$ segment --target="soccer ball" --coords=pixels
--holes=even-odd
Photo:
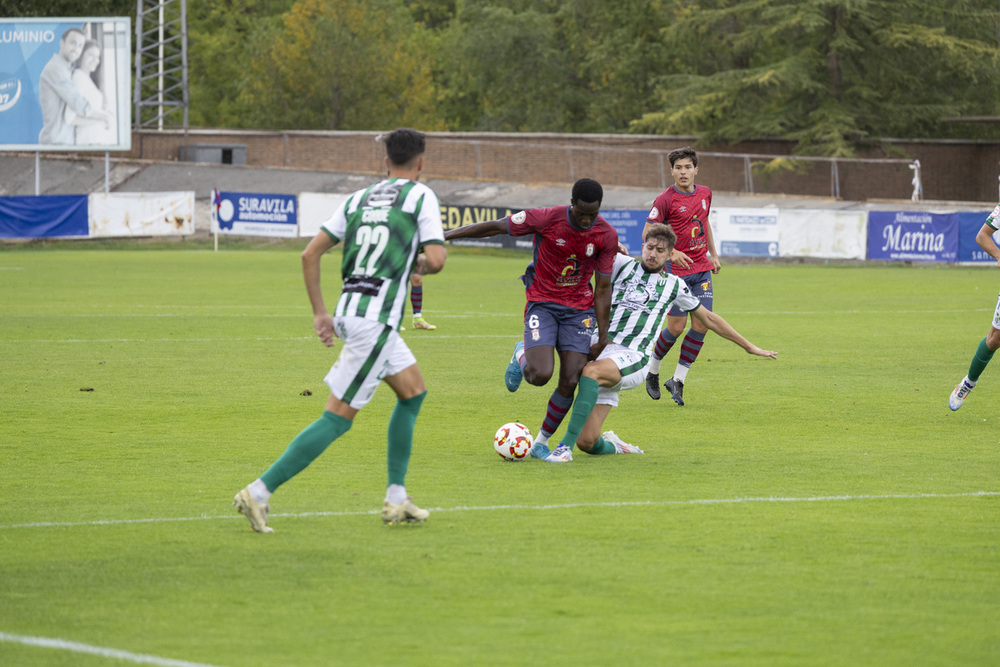
[[[513,461],[520,461],[527,458],[533,443],[533,438],[528,428],[522,424],[515,422],[511,422],[500,427],[496,433],[494,440],[494,448],[499,455],[506,460]]]

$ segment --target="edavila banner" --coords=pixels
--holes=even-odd
[[[129,150],[131,146],[130,18],[108,18],[0,19],[0,150]]]

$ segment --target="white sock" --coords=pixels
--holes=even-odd
[[[686,376],[689,370],[690,370],[690,366],[686,366],[679,363],[678,364],[674,372],[673,378],[678,381],[682,383],[686,380]]]
[[[393,505],[398,505],[404,503],[407,497],[407,495],[404,485],[390,484],[387,488],[385,500]]]
[[[658,375],[661,367],[662,359],[658,359],[654,356],[650,354],[649,360],[647,366],[647,373],[656,374]]]
[[[258,478],[251,483],[248,487],[251,496],[259,503],[263,504],[267,504],[272,494],[267,488],[260,478]]]
[[[543,433],[539,431],[539,435],[535,438],[534,443],[535,444],[547,445],[550,436]]]
[[[414,312],[413,315],[413,319],[417,319],[422,317],[422,313],[420,312]]]

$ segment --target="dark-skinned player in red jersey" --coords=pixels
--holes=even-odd
[[[617,232],[599,213],[604,191],[597,181],[584,178],[574,184],[569,206],[530,209],[496,220],[481,222],[447,231],[444,239],[481,238],[505,233],[515,236],[534,235],[533,257],[523,277],[526,287],[527,304],[525,309],[523,340],[517,342],[505,374],[505,382],[509,391],[516,391],[523,379],[536,386],[546,385],[554,371],[554,351],[558,351],[560,362],[558,386],[550,397],[546,414],[531,452],[534,458],[551,459],[547,440],[558,428],[571,406],[582,370],[588,361],[596,358],[607,344],[611,299],[610,276],[619,245]],[[591,345],[591,333],[596,325],[598,341]],[[589,284],[594,275],[594,288]]]
[[[691,147],[683,147],[667,154],[675,183],[656,198],[648,216],[643,232],[643,238],[651,225],[659,223],[668,224],[675,232],[678,240],[670,257],[669,272],[679,276],[707,310],[713,311],[713,274],[718,274],[721,267],[709,221],[712,193],[708,187],[694,183],[698,170],[698,156]],[[647,366],[646,383],[647,393],[655,400],[660,399],[659,372],[662,359],[684,331],[687,321],[687,313],[674,305],[667,315],[667,327],[660,332]],[[692,318],[691,326],[682,343],[677,365],[673,375],[663,384],[680,407],[684,405],[683,390],[688,371],[700,353],[707,330],[702,323]]]

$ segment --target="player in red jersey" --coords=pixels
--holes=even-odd
[[[709,312],[713,309],[712,274],[718,274],[721,267],[709,221],[712,193],[708,187],[694,184],[698,170],[698,156],[691,147],[683,147],[667,154],[675,183],[657,197],[649,214],[643,232],[643,239],[651,224],[662,223],[669,224],[677,236],[677,243],[670,257],[670,272],[681,278]],[[667,328],[661,331],[649,360],[646,377],[646,392],[655,400],[660,399],[659,370],[663,358],[684,330],[687,322],[687,314],[675,305],[668,313]],[[678,405],[684,406],[683,387],[688,372],[700,352],[707,330],[702,323],[692,318],[691,327],[682,343],[678,363],[673,376],[663,384]]]
[[[506,233],[516,236],[534,235],[533,258],[522,278],[526,286],[527,304],[525,309],[523,340],[517,342],[505,374],[505,382],[509,391],[516,391],[524,377],[531,385],[544,386],[554,373],[554,350],[559,352],[560,366],[558,386],[550,397],[546,414],[531,455],[543,459],[549,455],[548,439],[558,428],[572,404],[575,390],[583,367],[600,353],[607,343],[611,299],[610,276],[618,249],[618,234],[599,213],[604,193],[601,184],[591,179],[579,179],[573,187],[570,205],[520,211],[502,219],[477,223],[447,231],[444,239],[479,238]],[[599,340],[591,345],[591,334],[596,325]],[[591,290],[591,276],[596,286]]]

